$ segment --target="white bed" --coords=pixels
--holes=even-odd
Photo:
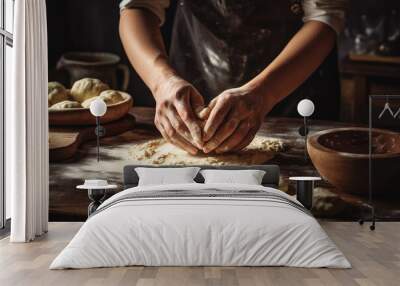
[[[51,264],[50,269],[107,267],[135,265],[156,266],[276,266],[350,268],[350,264],[314,218],[295,199],[276,189],[262,186],[231,184],[206,184],[193,183],[158,186],[140,186],[128,189],[113,196],[102,204],[96,214],[89,218],[69,244]]]

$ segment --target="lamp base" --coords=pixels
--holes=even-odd
[[[303,136],[303,137],[309,134],[309,128],[304,126],[301,126],[298,130],[299,135]]]
[[[103,126],[99,125],[95,128],[95,132],[96,136],[102,137],[105,136],[106,132],[106,130]]]

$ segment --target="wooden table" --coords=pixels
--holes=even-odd
[[[67,161],[50,164],[50,220],[85,220],[87,208],[89,202],[85,193],[75,191],[75,186],[83,183],[83,179],[98,178],[105,178],[111,183],[122,185],[122,170],[123,166],[131,163],[126,151],[129,145],[140,140],[146,140],[161,137],[153,125],[154,110],[150,108],[142,108],[138,107],[132,109],[131,114],[136,117],[136,125],[131,130],[115,136],[101,139],[101,163],[96,163],[96,153],[95,142],[89,142],[80,146],[75,156]],[[288,147],[286,151],[278,154],[275,158],[268,162],[268,164],[278,164],[281,169],[281,176],[280,189],[294,195],[295,184],[287,179],[292,176],[320,176],[312,164],[304,160],[304,140],[297,132],[302,123],[302,119],[286,118],[267,118],[260,129],[259,134],[283,140]],[[359,218],[360,211],[364,209],[362,205],[364,198],[341,193],[324,180],[316,184],[314,195],[313,213],[318,217],[346,220]],[[377,216],[389,219],[400,219],[400,198],[377,199]],[[310,133],[330,128],[350,126],[342,123],[310,120]]]

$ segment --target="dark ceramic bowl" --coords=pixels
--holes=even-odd
[[[322,177],[340,190],[348,193],[359,194],[368,194],[369,172],[369,132],[368,128],[357,128],[340,128],[325,130],[312,134],[308,139],[307,146],[309,155],[314,165]],[[372,165],[372,184],[375,194],[387,193],[396,190],[395,180],[397,175],[400,179],[400,134],[380,129],[372,129],[372,154],[371,159]]]

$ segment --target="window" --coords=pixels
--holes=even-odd
[[[4,228],[6,221],[6,219],[10,217],[10,195],[5,188],[5,145],[5,102],[11,91],[10,80],[12,64],[13,29],[14,13],[14,0],[0,0],[0,228]]]

